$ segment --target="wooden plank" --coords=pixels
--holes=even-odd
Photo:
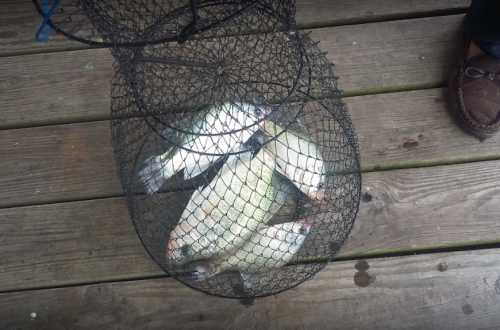
[[[120,195],[121,191],[116,174],[110,142],[109,121],[96,122],[0,131],[0,154],[9,156],[2,159],[0,170],[0,184],[3,188],[0,192],[0,207]],[[494,159],[500,157],[500,134],[482,143],[462,132],[447,113],[444,90],[437,89],[401,93],[374,95],[351,98],[347,98],[360,141],[362,166],[364,170],[467,161],[482,159]]]
[[[480,251],[426,255],[344,262],[331,264],[311,280],[296,288],[275,296],[256,300],[251,306],[244,306],[237,301],[208,296],[185,287],[171,279],[165,279],[99,284],[86,286],[0,294],[0,326],[7,329],[126,329],[130,328],[164,329],[166,325],[175,324],[175,329],[329,329],[333,327],[337,329],[440,329],[447,330],[498,329],[500,325],[500,263],[499,250]]]
[[[129,278],[162,273],[149,257],[138,239],[128,213],[124,197],[97,200],[7,209],[0,210],[0,240],[2,247],[0,251],[2,262],[0,266],[0,291],[25,287],[41,287],[50,285],[78,283],[84,281]]]
[[[4,119],[0,127],[40,125],[51,123],[98,119],[104,117],[109,117],[112,59],[107,50],[85,50],[52,54],[43,54],[0,58],[0,74],[3,78],[0,84],[0,103],[2,107]]]
[[[494,158],[498,158],[500,154],[500,136],[496,136],[489,140],[482,143],[463,132],[458,127],[448,111],[448,89],[434,89],[419,91],[364,96],[345,99],[352,115],[353,122],[359,137],[363,169],[374,169],[395,167],[420,166],[438,163],[460,162]]]
[[[338,65],[338,74],[340,78],[340,86],[348,93],[370,93],[397,89],[412,89],[416,87],[440,85],[447,81],[451,67],[457,63],[457,55],[460,48],[460,30],[463,19],[462,15],[447,16],[357,25],[318,29],[312,30],[312,38],[321,41],[320,47],[329,53],[328,58]]]
[[[447,78],[452,64],[456,62],[460,26],[463,15],[450,16],[318,29],[313,30],[312,38],[322,41],[321,48],[329,53],[329,58],[337,64],[340,86],[348,93],[352,94],[427,86],[436,86],[442,84]],[[109,87],[112,74],[111,57],[107,49],[94,49],[69,52],[8,57],[0,58],[0,76],[5,77],[0,84],[0,105],[2,109],[3,119],[0,128],[23,127],[34,125],[89,120],[108,116],[109,108]]]
[[[500,223],[497,218],[500,213],[500,161],[428,168],[368,173],[364,175],[364,193],[359,214],[350,237],[338,255],[342,257],[360,257],[376,254],[486,243],[500,240]],[[124,199],[119,198],[4,209],[0,210],[0,291],[103,281],[160,275],[161,271],[145,253],[129,219]]]
[[[113,154],[110,143],[109,122],[95,122],[90,124],[79,124],[48,126],[38,128],[0,131],[0,154],[3,155],[0,171],[0,183],[2,190],[0,195],[6,199],[0,202],[0,206],[6,206],[14,204],[41,203],[60,200],[81,199],[90,196],[102,197],[119,193],[120,189],[114,165]]]
[[[384,0],[375,2],[368,0],[353,1],[349,0],[334,1],[324,0],[297,0],[297,21],[300,26],[315,26],[336,25],[348,23],[364,22],[368,20],[380,20],[390,18],[405,17],[444,12],[452,10],[464,10],[471,0],[449,0],[435,1],[431,0],[417,1]],[[30,0],[3,0],[0,16],[0,56],[36,52],[78,49],[86,46],[81,44],[67,40],[61,36],[56,37],[48,43],[38,43],[34,41],[34,34],[41,21]]]

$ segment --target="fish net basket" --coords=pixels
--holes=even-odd
[[[290,0],[126,0],[32,0],[38,13],[43,17],[45,23],[58,33],[70,39],[94,46],[120,48],[138,47],[169,42],[184,42],[189,39],[193,39],[236,34],[294,29],[295,2]]]
[[[173,46],[150,45],[117,57],[112,88],[112,138],[115,157],[131,216],[139,237],[154,261],[171,276],[186,285],[209,294],[232,298],[251,298],[272,295],[296,286],[313,276],[332,260],[349,234],[359,207],[361,184],[358,144],[351,120],[341,97],[333,64],[310,37],[298,32],[225,37],[214,40],[190,41]]]

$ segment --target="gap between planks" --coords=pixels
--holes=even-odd
[[[363,179],[365,183],[360,211],[349,238],[336,258],[360,259],[385,255],[434,253],[465,249],[481,249],[495,247],[498,242],[500,202],[499,186],[500,178],[499,161],[425,169],[415,169],[365,174]],[[107,199],[0,210],[0,239],[2,246],[0,257],[3,263],[0,267],[0,287],[3,291],[34,287],[48,287],[158,276],[161,272],[144,250],[131,223],[124,198]]]
[[[313,30],[313,39],[320,40],[322,49],[329,51],[328,59],[337,64],[337,73],[341,78],[339,83],[348,96],[388,93],[400,90],[427,89],[443,85],[454,63],[459,43],[459,34],[462,15],[441,18],[421,19],[367,25]],[[47,55],[35,55],[4,58],[0,60],[0,71],[5,72],[6,79],[0,83],[0,104],[3,110],[4,120],[0,126],[5,128],[28,127],[58,123],[84,122],[93,119],[109,118],[110,88],[112,74],[112,58],[107,50],[94,49]]]
[[[297,0],[297,20],[299,28],[305,29],[310,28],[362,24],[377,22],[458,14],[464,13],[471,0],[444,0],[439,2],[427,0],[417,2],[388,0],[374,2],[369,0],[356,1],[344,0],[335,1],[327,0]],[[34,42],[34,34],[41,19],[29,0],[5,1],[4,10],[0,15],[0,19],[5,22],[0,28],[0,57],[31,54],[38,54],[80,49],[89,49],[85,45],[67,40],[60,35],[49,43],[43,44]]]
[[[462,165],[474,163],[478,163],[492,161],[500,161],[500,156],[490,156],[488,157],[482,157],[455,159],[451,161],[419,162],[414,162],[407,164],[402,164],[387,166],[375,166],[372,168],[369,167],[361,169],[360,173],[362,174],[382,172],[387,172],[400,170],[417,169],[421,169],[446,166],[455,165]],[[126,196],[122,193],[101,195],[96,194],[88,197],[79,198],[55,199],[47,201],[12,204],[4,206],[0,206],[0,210],[7,209],[13,209],[21,207],[51,205],[65,203],[89,201],[116,198],[123,198]],[[164,191],[167,193],[173,193],[184,190],[179,190],[177,191]],[[387,253],[393,253],[388,251]]]
[[[5,191],[0,193],[0,207],[8,207],[24,205],[37,205],[54,202],[99,198],[122,195],[115,169],[111,144],[109,122],[104,121],[90,123],[61,125],[4,131],[0,131],[0,152],[10,156],[3,160],[4,166],[0,168],[0,181]],[[347,99],[360,142],[362,171],[367,172],[402,168],[429,167],[451,164],[495,160],[500,158],[500,135],[495,136],[481,143],[460,130],[450,117],[446,109],[444,89],[356,97]]]
[[[500,240],[496,241],[486,242],[483,241],[457,243],[446,246],[437,246],[418,249],[410,249],[402,251],[392,250],[363,253],[335,257],[327,262],[329,266],[339,263],[358,261],[363,260],[384,259],[388,260],[390,259],[416,256],[423,255],[446,255],[452,253],[479,251],[487,251],[491,250],[500,251]],[[120,279],[118,278],[105,280],[91,281],[84,281],[67,284],[42,286],[38,287],[16,288],[17,289],[0,290],[0,294],[40,291],[51,289],[73,288],[83,286],[108,284],[160,279],[174,279],[170,275],[159,270],[157,274],[152,273],[148,275],[140,276],[133,276]],[[314,264],[314,261],[309,262]]]
[[[53,289],[0,294],[0,325],[5,328],[52,328],[57,325],[61,328],[136,328],[161,329],[167,324],[175,323],[178,329],[322,329],[331,328],[332,324],[341,329],[441,329],[445,330],[494,329],[500,327],[500,262],[497,249],[489,250],[377,259],[360,262],[349,261],[330,264],[312,279],[295,288],[274,296],[255,300],[252,304],[243,305],[234,300],[217,298],[194,291],[171,279],[163,279],[110,283]]]
[[[34,122],[23,124],[4,124],[0,123],[0,131],[8,130],[25,129],[37,127],[43,127],[59,125],[85,123],[111,121],[111,113],[103,111],[102,114],[97,114],[83,118],[64,119]],[[356,91],[343,92],[342,99],[348,104],[350,98],[373,95],[374,96],[382,94],[390,94],[406,92],[432,90],[437,89],[448,88],[444,83],[436,83],[432,84],[409,85],[377,89],[376,88]]]

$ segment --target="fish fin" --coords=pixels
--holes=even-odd
[[[222,167],[229,158],[231,156],[225,155],[221,157],[216,161],[207,168],[208,169],[199,175],[204,175],[204,181],[201,185],[201,190],[209,186],[212,181],[218,174]]]
[[[250,149],[252,154],[252,158],[255,157],[262,148],[264,144],[264,136],[262,132],[258,131],[252,135],[247,141],[245,141],[239,149],[241,150],[245,150],[245,148],[249,148]]]
[[[248,290],[244,285],[244,282],[241,276],[239,276],[239,283],[233,283],[232,287],[235,294],[240,297],[239,300],[241,304],[247,307],[252,306],[255,302],[255,298],[252,294],[252,291]]]
[[[198,282],[207,280],[208,279],[213,276],[211,275],[207,268],[201,266],[197,266],[194,271],[191,272],[191,277],[193,280]]]
[[[285,173],[277,164],[276,169],[275,173],[273,174],[277,176],[276,180],[277,184],[279,184],[280,189],[287,194],[291,194],[295,196],[303,197],[307,197],[307,195],[297,187],[295,183],[292,181],[283,173]]]
[[[190,279],[191,279],[198,282],[203,281],[205,281],[217,275],[219,272],[212,267],[209,263],[208,261],[200,261],[202,262],[197,262],[192,265],[192,269],[189,273]]]
[[[200,175],[210,168],[210,167],[216,163],[217,163],[218,159],[216,161],[212,162],[208,162],[204,164],[202,164],[198,163],[191,167],[187,168],[184,169],[184,180],[189,180],[194,178]]]
[[[255,280],[255,275],[250,273],[240,272],[240,274],[243,284],[243,288],[246,290],[252,290],[255,286],[256,278]]]
[[[153,156],[147,159],[143,168],[139,173],[139,177],[146,187],[146,191],[149,195],[159,191],[162,186],[166,181],[169,177],[173,175],[172,171],[168,171],[170,162],[168,161],[164,161],[162,155],[158,156]]]

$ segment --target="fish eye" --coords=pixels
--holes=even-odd
[[[301,235],[305,235],[307,233],[307,229],[305,227],[301,227],[299,230],[299,232]]]
[[[189,245],[183,245],[181,248],[181,254],[184,256],[188,256],[190,251],[190,249]]]

